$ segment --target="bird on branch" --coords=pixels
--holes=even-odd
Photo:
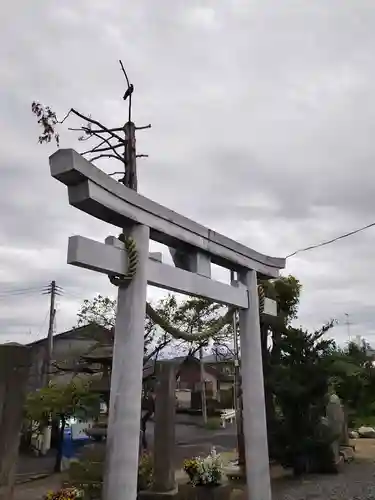
[[[133,93],[134,89],[134,85],[132,84],[130,84],[125,93],[123,97],[123,100],[125,100]]]

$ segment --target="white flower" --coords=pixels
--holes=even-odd
[[[219,454],[217,454],[216,450],[217,449],[213,448],[208,456],[203,458],[199,457],[195,458],[197,466],[196,474],[192,479],[192,483],[195,485],[200,484],[205,485],[214,484],[219,484],[222,476],[222,464],[221,459]]]

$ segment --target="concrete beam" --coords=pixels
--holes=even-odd
[[[240,270],[244,268],[256,270],[260,276],[271,277],[277,277],[280,269],[285,268],[285,259],[275,258],[264,255],[195,222],[141,195],[117,182],[84,158],[72,149],[59,150],[50,157],[51,176],[68,186],[70,204],[106,222],[122,228],[135,223],[139,223],[150,227],[150,238],[173,248],[199,249],[210,255],[213,263],[235,270]]]
[[[232,286],[180,269],[159,262],[149,257],[147,264],[147,278],[148,284],[172,291],[199,297],[205,297],[222,304],[244,308],[248,308],[248,295],[244,286]],[[116,246],[108,244],[111,240],[107,238],[107,244],[102,243],[79,236],[73,236],[69,238],[67,263],[69,264],[106,274],[113,275],[126,273],[128,261],[127,254],[122,243],[117,240]]]

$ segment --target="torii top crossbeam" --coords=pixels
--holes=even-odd
[[[150,239],[177,249],[198,251],[209,256],[212,263],[216,264],[235,271],[243,269],[251,269],[257,271],[259,278],[276,278],[279,274],[279,270],[285,267],[285,259],[267,256],[197,223],[143,196],[119,183],[84,158],[72,149],[60,149],[50,157],[51,175],[68,187],[69,201],[71,205],[97,218],[121,228],[138,223],[146,225],[150,228]]]

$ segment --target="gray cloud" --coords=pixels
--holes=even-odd
[[[300,248],[374,221],[374,152],[372,134],[375,123],[375,101],[373,90],[375,67],[373,60],[375,5],[369,0],[358,3],[339,0],[309,2],[260,0],[251,3],[243,0],[174,2],[161,0],[155,5],[141,0],[130,8],[117,0],[32,4],[22,0],[21,4],[8,4],[1,15],[0,54],[4,62],[0,69],[0,214],[0,303],[5,306],[0,325],[2,338],[27,340],[38,335],[47,308],[46,297],[33,292],[18,295],[8,290],[42,287],[54,278],[66,291],[60,302],[56,325],[59,330],[73,325],[80,300],[98,293],[114,293],[105,277],[66,266],[67,237],[77,233],[100,240],[118,231],[68,206],[66,189],[49,177],[48,156],[56,148],[37,146],[38,128],[30,111],[31,100],[38,99],[52,106],[62,117],[71,105],[111,125],[123,124],[127,112],[121,97],[125,85],[116,60],[122,57],[136,86],[134,115],[138,124],[152,123],[153,129],[138,134],[138,149],[151,157],[138,163],[141,193],[260,251],[280,257]],[[344,318],[345,312],[350,314],[353,333],[371,337],[375,326],[370,300],[374,275],[372,263],[375,232],[371,230],[331,246],[290,258],[286,270],[300,278],[304,286],[299,322],[312,329],[331,317]],[[74,135],[62,131],[62,147],[81,147]],[[345,325],[339,325],[333,332],[340,341],[347,339]],[[102,168],[110,173],[114,167],[104,162]]]

